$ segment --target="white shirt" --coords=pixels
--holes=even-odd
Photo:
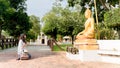
[[[23,51],[24,48],[23,47],[25,44],[22,39],[20,39],[18,45],[18,55],[21,55]]]

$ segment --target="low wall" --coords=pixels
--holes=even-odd
[[[120,64],[120,40],[97,40],[97,41],[99,45],[99,49],[98,53],[101,57],[101,61],[103,62],[114,63]]]
[[[97,40],[97,41],[99,48],[98,50],[80,50],[79,48],[79,53],[75,54],[74,54],[67,52],[66,55],[67,57],[74,60],[75,58],[75,60],[86,61],[97,61],[101,62],[114,63],[120,64],[120,40]]]
[[[97,42],[99,45],[99,50],[113,50],[120,51],[120,40],[97,40]]]

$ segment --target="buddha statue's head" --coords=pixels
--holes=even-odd
[[[88,7],[85,12],[85,16],[86,18],[90,18],[92,13],[90,9]]]

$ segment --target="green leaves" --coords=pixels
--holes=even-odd
[[[75,35],[80,31],[82,30],[84,25],[83,24],[84,21],[82,21],[86,18],[82,17],[84,16],[78,13],[80,12],[71,11],[67,8],[65,8],[61,13],[61,17],[62,15],[61,20],[61,21],[59,25],[59,29],[61,29],[58,31],[61,31],[60,34],[65,35],[71,35],[69,36]],[[81,28],[81,26],[82,26],[82,27]]]
[[[119,18],[120,14],[120,8],[119,8],[117,9],[116,9],[106,12],[104,16],[104,20],[106,25],[111,28],[115,28],[120,29],[120,16]]]
[[[109,39],[107,40],[114,39],[114,31],[110,29],[104,28],[101,30],[100,31],[100,39],[107,39],[105,40]]]
[[[16,9],[17,10],[21,10],[26,9],[25,5],[26,7],[25,1],[27,0],[9,0],[10,4],[10,6]]]
[[[9,2],[6,0],[0,0],[0,15],[4,13],[9,6]]]
[[[39,17],[37,17],[33,15],[31,15],[30,18],[30,23],[32,24],[32,28],[29,30],[28,35],[29,33],[29,38],[33,39],[37,38],[37,37],[40,33],[40,29],[41,25],[40,27],[40,21]]]
[[[30,22],[29,23],[29,18],[26,12],[25,13],[26,6],[25,1],[27,0],[0,0],[0,33],[1,31],[1,30],[5,30],[6,31],[11,35],[15,37],[16,37],[22,33],[27,33],[31,27],[32,26]]]
[[[72,7],[76,5],[74,4],[80,4],[81,0],[68,0],[69,7],[70,5]]]
[[[44,24],[45,24],[42,30],[46,35],[49,35],[55,38],[56,38],[58,28],[57,27],[59,26],[57,26],[59,22],[59,18],[55,13],[54,11],[50,11],[49,13],[44,16],[42,20],[43,20]]]
[[[98,18],[99,22],[102,22],[104,19],[104,15],[105,11],[109,10],[111,9],[108,9],[112,7],[108,7],[112,5],[113,6],[115,6],[117,4],[118,5],[119,4],[120,6],[119,2],[120,2],[119,0],[108,0],[107,4],[106,1],[107,0],[96,0],[97,12],[98,10],[97,14],[98,12]],[[81,6],[81,12],[84,13],[85,11],[85,5],[86,3],[89,4],[90,8],[92,9],[93,6],[94,8],[94,0],[67,0],[69,5],[69,7],[75,7],[76,4]],[[104,8],[101,8],[102,7]],[[95,15],[94,14],[94,16],[95,16]]]
[[[82,31],[84,27],[84,25],[83,25],[85,21],[84,15],[80,14],[81,13],[76,11],[72,11],[68,8],[69,7],[63,8],[59,6],[54,6],[52,10],[44,16],[42,20],[43,20],[44,24],[45,24],[43,28],[43,32],[47,35],[55,36],[55,38],[57,34],[59,34],[63,36],[69,35],[67,36],[73,36],[77,34],[78,34],[78,32]]]

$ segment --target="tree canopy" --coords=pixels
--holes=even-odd
[[[115,29],[120,30],[120,16],[119,18],[120,14],[120,8],[115,8],[117,9],[114,9],[105,13],[104,17],[105,25],[106,25],[110,28],[114,28]]]
[[[3,27],[5,22],[4,21],[5,17],[3,16],[6,14],[7,10],[9,7],[9,2],[6,0],[0,0],[0,37],[1,39],[1,35],[2,27]]]
[[[58,29],[57,26],[59,25],[57,25],[59,21],[57,16],[54,14],[56,13],[50,12],[44,16],[43,21],[44,23],[45,21],[45,24],[42,31],[47,35],[51,35],[49,36],[56,38],[57,33]]]
[[[40,34],[40,30],[41,26],[40,25],[40,21],[39,17],[32,15],[30,17],[30,23],[32,23],[32,28],[28,31],[28,35],[30,39],[36,39],[39,34]]]
[[[83,28],[84,24],[83,26],[85,20],[84,15],[80,14],[79,12],[70,10],[68,7],[64,8],[59,5],[55,6],[54,6],[52,10],[43,17],[43,21],[45,24],[43,28],[43,32],[47,35],[50,35],[55,36],[55,40],[58,33],[59,34],[63,36],[67,36],[65,35],[70,36],[71,36],[73,39],[74,35],[78,34],[78,32],[82,31],[84,27]]]
[[[20,35],[22,33],[27,33],[31,27],[32,26],[30,22],[29,23],[29,18],[26,12],[25,13],[26,9],[26,6],[25,1],[27,0],[0,0],[0,35],[2,30],[3,30],[7,31],[10,35],[16,37]]]
[[[118,0],[96,0],[96,2],[98,13],[98,19],[100,22],[104,20],[104,15],[105,11],[106,11],[110,10],[113,6],[118,5],[116,4],[120,5],[120,1]],[[81,6],[82,7],[81,12],[83,13],[85,10],[85,5],[88,4],[92,10],[94,6],[94,0],[67,0],[70,7],[73,7],[77,4]]]

